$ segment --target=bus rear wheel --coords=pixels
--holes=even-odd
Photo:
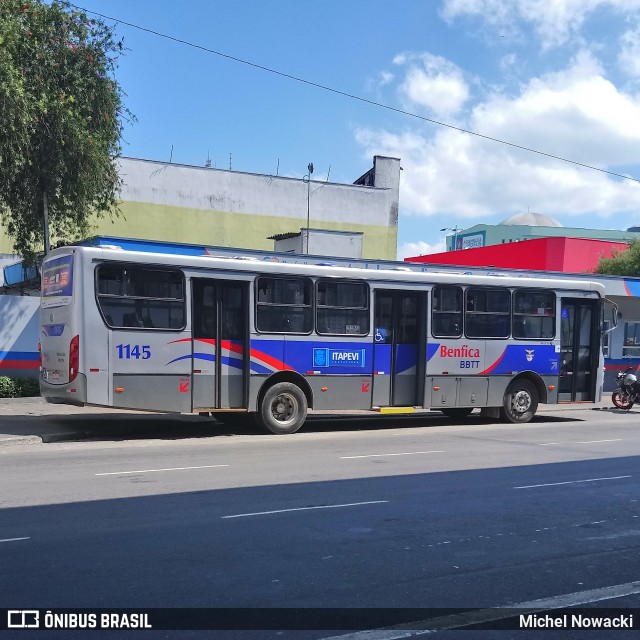
[[[529,381],[525,379],[520,379],[512,382],[507,389],[504,398],[501,414],[504,419],[511,423],[527,423],[534,417],[538,404],[538,393],[534,385]]]
[[[292,434],[299,430],[306,418],[308,405],[305,393],[296,385],[287,381],[275,384],[266,390],[256,417],[261,427],[274,434]]]

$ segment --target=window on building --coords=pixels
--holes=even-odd
[[[362,282],[327,280],[321,280],[317,282],[316,309],[316,329],[319,334],[346,335],[367,335],[369,331],[369,300],[370,296],[368,284]]]
[[[508,337],[510,332],[510,291],[502,289],[472,287],[466,290],[465,317],[465,336],[472,338],[501,338]]]
[[[555,294],[551,292],[528,290],[519,290],[514,293],[513,302],[513,337],[519,339],[552,339],[555,334]]]
[[[609,331],[611,327],[610,321],[604,320],[603,323],[603,356],[607,359],[609,356]]]
[[[312,281],[308,278],[258,277],[256,287],[256,327],[258,331],[265,332],[304,334],[310,333],[312,329],[312,308],[311,301]]]
[[[182,329],[185,325],[185,317],[184,277],[180,270],[152,269],[135,265],[103,264],[97,268],[97,302],[106,323],[114,328],[165,329]]]
[[[455,286],[437,286],[433,288],[432,297],[432,334],[436,337],[458,337],[462,335],[462,288]]]
[[[640,357],[640,323],[636,322],[625,323],[623,353],[623,357]]]

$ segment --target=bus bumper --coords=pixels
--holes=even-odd
[[[68,404],[80,406],[84,406],[87,401],[87,385],[86,376],[79,373],[75,380],[71,383],[56,385],[40,379],[40,392],[47,402],[61,404]]]

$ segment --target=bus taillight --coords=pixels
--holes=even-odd
[[[69,382],[73,381],[76,377],[78,373],[79,363],[79,336],[77,335],[70,340],[69,356]]]

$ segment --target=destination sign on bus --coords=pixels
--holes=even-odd
[[[48,262],[42,272],[42,307],[47,308],[67,305],[71,302],[73,283],[73,255],[69,255],[54,259]]]

